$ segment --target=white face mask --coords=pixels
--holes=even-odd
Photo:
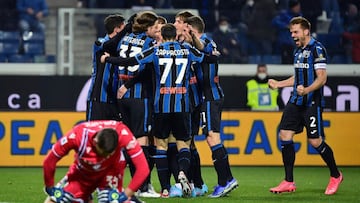
[[[267,74],[265,73],[258,73],[257,76],[260,80],[264,80],[267,76]]]
[[[221,31],[225,33],[228,29],[230,27],[227,25],[220,25],[219,28]]]
[[[254,4],[254,0],[248,0],[247,3],[251,8]]]

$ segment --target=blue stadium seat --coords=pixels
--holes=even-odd
[[[330,57],[329,63],[334,64],[347,64],[349,63],[348,56],[345,54],[335,54],[337,55],[332,55],[334,56]]]
[[[0,42],[9,42],[20,41],[20,32],[16,31],[0,31]]]
[[[261,55],[249,55],[248,58],[248,63],[251,64],[257,64],[262,63],[262,59]]]
[[[8,60],[8,62],[13,63],[32,63],[33,61],[33,57],[29,55],[24,55],[17,54],[13,55],[9,55]]]
[[[262,58],[262,62],[266,64],[281,64],[282,60],[281,62],[281,56],[279,55],[263,55]]]
[[[56,56],[54,55],[46,55],[47,57],[47,62],[50,63],[56,63]]]
[[[6,55],[17,54],[19,52],[19,48],[20,42],[13,41],[15,42],[0,42],[0,54]]]
[[[341,34],[332,33],[324,34],[320,34],[317,34],[317,40],[321,42],[325,47],[328,53],[328,54],[332,55],[333,54],[340,54],[344,53],[344,48],[342,45],[342,39]]]
[[[33,32],[31,37],[25,41],[28,42],[40,42],[44,43],[45,41],[45,36],[43,32]]]
[[[43,43],[41,42],[25,42],[24,45],[24,54],[31,55],[43,55],[45,52],[45,48]]]
[[[7,62],[7,56],[2,54],[0,54],[0,62],[2,63]]]

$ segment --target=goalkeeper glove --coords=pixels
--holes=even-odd
[[[101,190],[98,190],[98,202],[101,203],[121,203],[127,200],[128,200],[128,198],[124,192],[121,192],[121,193],[116,189],[105,189]]]
[[[63,190],[62,188],[58,187],[45,187],[45,191],[49,196],[51,200],[57,203],[71,203],[73,199],[73,195]]]

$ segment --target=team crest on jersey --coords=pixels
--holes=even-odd
[[[69,139],[73,139],[77,136],[73,133],[72,132],[69,136],[68,135]]]
[[[61,145],[64,145],[68,142],[67,137],[63,137],[60,142]]]
[[[324,61],[326,60],[324,56],[322,55],[324,54],[319,54],[319,57],[315,59],[315,62],[319,62]]]
[[[129,132],[125,129],[124,128],[121,132],[121,134],[125,136],[129,135]]]
[[[99,170],[101,166],[101,164],[97,164],[93,166],[94,171],[95,170]]]
[[[87,148],[86,146],[86,153],[90,153],[91,149],[92,148],[88,146]]]
[[[302,54],[304,58],[309,58],[309,57],[311,53],[312,52],[308,50],[304,50]]]

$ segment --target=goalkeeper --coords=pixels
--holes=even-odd
[[[91,195],[98,187],[98,197],[99,203],[117,203],[133,201],[133,194],[141,185],[149,174],[149,169],[147,162],[140,146],[129,129],[121,122],[106,120],[101,121],[94,121],[84,122],[77,125],[54,144],[51,150],[46,157],[43,163],[43,171],[45,187],[45,192],[49,195],[44,203],[75,203],[92,203]],[[56,185],[54,185],[54,179],[56,163],[69,153],[71,150],[75,150],[75,159],[64,178]],[[126,150],[135,166],[136,170],[134,175],[126,189],[122,187],[124,170],[126,165],[122,150]]]

